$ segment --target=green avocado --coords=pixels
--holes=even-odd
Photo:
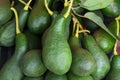
[[[33,33],[28,30],[27,29],[24,33],[26,36],[28,40],[29,48],[29,50],[34,49],[40,49],[41,47],[41,38],[37,35]],[[39,43],[39,44],[38,45],[38,43]]]
[[[66,19],[63,15],[64,14],[59,14],[53,21],[49,29],[48,30],[45,41],[44,40],[42,55],[43,61],[48,70],[49,70],[54,73],[60,75],[62,75],[68,72],[70,68],[72,60],[72,57],[70,47],[67,40],[66,33],[66,22],[68,22],[67,20],[68,16]]]
[[[88,75],[89,76],[78,76],[74,74],[71,72],[70,72],[67,74],[68,80],[93,80],[92,76]]]
[[[41,77],[25,77],[24,80],[44,80],[43,77],[44,76],[39,76]]]
[[[70,71],[76,75],[81,76],[87,76],[93,73],[96,69],[96,62],[94,58],[91,54],[91,53],[87,51],[87,50],[80,47],[79,44],[79,38],[75,37],[76,36],[71,36],[69,42],[71,48],[72,54],[72,62]]]
[[[111,62],[111,68],[107,76],[106,75],[106,80],[119,80],[120,78],[119,74],[120,76],[120,55],[114,55]]]
[[[28,27],[31,32],[38,34],[42,34],[49,26],[51,21],[50,16],[46,9],[44,5],[44,0],[36,0],[36,1],[34,5],[32,10],[28,19]]]
[[[6,24],[1,27],[0,30],[0,46],[2,46],[9,47],[14,45],[15,41],[15,20],[12,20],[10,21]]]
[[[11,19],[12,15],[12,11],[10,9],[11,5],[10,7],[10,1],[8,0],[0,0],[0,26],[6,23]]]
[[[22,71],[23,71],[24,75],[31,77],[38,77],[44,74],[46,71],[47,70],[42,61],[41,54],[42,56],[41,51],[42,50],[33,49],[35,50],[31,49],[33,50],[28,51],[23,57],[21,61],[21,62],[20,66]]]
[[[58,75],[51,72],[48,72],[45,77],[45,80],[68,80],[66,75],[65,74],[63,75]]]
[[[100,28],[101,29],[97,29],[93,34],[93,36],[97,43],[100,47],[101,48],[102,48],[105,53],[108,53],[112,51],[116,40],[107,33],[107,32]]]
[[[0,79],[3,80],[22,80],[24,76],[24,75],[21,69],[20,68],[20,62],[23,56],[28,50],[28,42],[26,36],[22,33],[20,33],[16,35],[16,44],[15,51],[13,55],[3,66],[0,71]]]
[[[96,70],[92,73],[93,78],[96,80],[103,79],[109,71],[110,69],[110,62],[106,54],[97,44],[94,38],[92,38],[94,37],[90,35],[86,35],[82,40],[82,43],[84,44],[82,44],[84,48],[85,48],[92,54],[96,61],[97,66]]]

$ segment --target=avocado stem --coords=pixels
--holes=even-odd
[[[72,21],[73,19],[73,29],[72,34],[74,35],[75,28],[77,21],[76,23],[76,19],[75,21],[73,16]]]
[[[118,55],[117,50],[116,52],[117,46],[117,40],[116,40],[114,48],[114,55]]]
[[[86,36],[87,35],[87,33],[90,33],[90,31],[89,30],[86,30],[82,26],[74,14],[72,14],[73,17],[72,19],[73,20],[73,35],[74,35],[75,27],[77,27],[75,35],[76,35],[76,38],[78,36],[79,33],[83,32],[83,34]],[[78,28],[80,28],[78,29]],[[86,32],[88,32],[86,33]],[[80,30],[79,30],[80,29]]]
[[[116,31],[116,35],[119,36],[119,32],[120,28],[119,30],[120,24],[119,26],[120,14],[119,16],[115,18],[117,26]],[[117,38],[115,43],[114,50],[114,55],[118,55],[117,50],[117,44],[118,42]]]
[[[68,0],[65,0],[64,3],[64,7],[66,7],[70,4],[68,4]]]
[[[67,11],[64,15],[64,16],[66,19],[69,15],[72,7],[73,1],[74,0],[70,0],[70,4]]]
[[[64,0],[66,4],[68,1],[68,0]]]
[[[26,5],[25,4],[24,10],[28,10],[29,8],[29,6],[32,1],[33,0],[29,0]]]
[[[18,1],[25,5],[27,4],[25,1],[21,0]],[[32,9],[31,5],[30,7],[29,5],[29,9]]]
[[[119,16],[115,18],[117,26],[117,34],[115,35],[119,36],[119,30],[120,24],[119,26],[120,14]]]
[[[77,23],[77,27],[75,35],[78,39],[79,33],[79,25]]]
[[[72,12],[76,15],[80,17],[86,18],[85,17],[79,14],[74,10],[76,8],[72,7]]]
[[[88,30],[80,30],[79,33],[87,33],[85,32],[90,33],[90,31]]]
[[[45,0],[45,6],[48,12],[51,16],[53,15],[53,11],[52,11],[49,9],[47,0]]]
[[[13,7],[9,8],[14,12],[15,16],[16,26],[16,34],[22,33],[21,32],[19,28],[18,15],[18,14],[15,8]]]
[[[15,3],[15,2],[16,1],[12,0],[11,7],[13,7]]]

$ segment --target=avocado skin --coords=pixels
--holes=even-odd
[[[51,25],[49,31],[48,29],[47,35],[45,41],[43,45],[43,50],[42,54],[43,60],[44,63],[47,68],[48,69],[52,72],[56,74],[61,75],[65,74],[70,68],[72,60],[72,57],[70,47],[67,40],[65,33],[66,27],[66,20],[68,20],[64,18],[63,15],[60,14],[60,15],[56,17]]]
[[[76,75],[81,76],[87,76],[94,72],[96,69],[96,62],[93,56],[86,50],[82,48],[77,48],[77,46],[75,50],[72,50],[73,54],[72,52],[72,59],[71,72],[72,72]]]
[[[115,43],[115,39],[112,37],[106,32],[102,29],[100,29],[96,30],[93,34],[93,36],[97,43],[100,47],[101,49],[102,47],[102,50],[106,53],[108,53],[112,51]]]
[[[44,80],[43,77],[44,76],[39,76],[41,77],[25,77],[24,80]]]
[[[30,31],[36,34],[40,34],[41,35],[49,26],[51,22],[50,16],[47,11],[44,5],[44,0],[36,0],[35,4],[34,5],[32,10],[28,19],[28,27]]]
[[[119,80],[120,78],[120,56],[118,55],[114,55],[111,62],[111,68],[109,72],[106,77],[106,80]]]
[[[96,69],[96,62],[94,58],[90,52],[87,52],[89,51],[85,49],[80,47],[79,37],[78,39],[76,36],[72,35],[70,38],[69,43],[72,53],[72,62],[70,70],[71,72],[78,76],[87,76],[94,72]]]
[[[4,65],[1,69],[0,72],[0,79],[3,80],[21,80],[23,77],[24,76],[20,68],[20,62],[23,56],[28,50],[28,44],[26,36],[22,33],[20,33],[16,35],[16,46],[15,51],[13,55]]]
[[[41,54],[42,56],[41,51],[42,50],[37,49],[33,49],[29,51],[23,56],[22,60],[21,58],[21,62],[20,66],[22,71],[23,71],[24,75],[31,77],[38,77],[44,74],[46,71],[47,70],[42,61]]]
[[[12,14],[13,14],[11,10],[10,9],[10,1],[8,0],[0,0],[0,26],[6,23],[12,18]]]
[[[2,46],[9,47],[14,45],[15,43],[15,25],[14,20],[9,21],[7,24],[6,24],[1,27],[0,30],[0,45]]]
[[[62,75],[58,75],[51,72],[48,72],[45,77],[45,80],[68,80],[66,74]]]
[[[92,54],[96,61],[97,67],[97,68],[92,74],[93,78],[97,80],[97,79],[100,80],[98,79],[103,79],[109,71],[110,69],[110,63],[108,58],[106,54],[97,44],[94,38],[92,38],[94,37],[90,35],[86,35],[82,40],[82,43],[84,44],[82,44],[84,48],[85,48]]]
[[[73,72],[68,72],[68,75],[67,73],[68,80],[93,80],[92,76],[88,75],[89,76],[78,76],[72,73]]]
[[[29,50],[36,49],[40,49],[41,47],[41,38],[37,35],[33,33],[28,30],[27,29],[24,33],[26,36],[28,40],[29,48]],[[39,43],[39,44],[38,45],[38,43]]]

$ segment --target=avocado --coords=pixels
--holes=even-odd
[[[16,20],[12,20],[10,21],[4,25],[0,28],[0,46],[2,46],[9,47],[14,45],[15,41],[15,22],[14,21]]]
[[[34,49],[40,49],[41,47],[41,38],[37,35],[29,31],[30,30],[25,30],[24,33],[26,36],[28,40],[29,48],[29,50]],[[39,43],[39,44],[38,45],[38,43]]]
[[[44,80],[43,77],[44,76],[39,76],[41,77],[25,77],[24,80]]]
[[[107,33],[107,32],[100,28],[101,29],[97,29],[93,34],[93,36],[97,43],[100,47],[101,48],[102,48],[105,53],[108,53],[112,51],[116,40]]]
[[[88,75],[89,76],[78,76],[74,74],[71,72],[70,72],[67,74],[68,80],[93,80],[92,76]]]
[[[94,38],[92,37],[94,36],[88,35],[84,36],[84,38],[82,40],[82,44],[84,48],[85,48],[92,54],[96,61],[97,66],[96,70],[92,73],[92,77],[96,80],[103,79],[109,71],[110,69],[110,62],[106,54],[97,44]]]
[[[23,57],[21,61],[21,62],[20,66],[22,71],[24,74],[25,75],[31,77],[38,77],[44,74],[46,71],[47,70],[42,61],[41,54],[42,56],[41,52],[42,51],[37,49],[33,49],[29,51],[23,56]]]
[[[40,34],[41,35],[49,26],[51,22],[50,16],[47,11],[44,5],[44,0],[36,0],[36,1],[31,11],[30,15],[28,19],[28,27],[30,31],[36,34]]]
[[[0,0],[0,26],[8,22],[12,17],[12,11],[10,10],[11,4],[10,6],[10,1],[8,0]]]
[[[68,16],[66,19],[63,15],[64,14],[59,14],[53,21],[49,29],[48,30],[43,46],[42,56],[43,60],[44,63],[47,68],[47,69],[56,74],[61,75],[62,75],[68,72],[70,68],[72,60],[72,57],[70,47],[67,40],[66,33],[66,26],[67,28],[66,24]]]
[[[45,78],[45,80],[68,80],[66,75],[65,74],[63,75],[58,75],[53,73],[49,71],[46,75]]]
[[[79,44],[79,38],[75,37],[76,36],[71,36],[69,42],[71,48],[72,54],[72,62],[70,70],[71,72],[78,76],[87,76],[93,73],[96,69],[96,62],[94,58],[91,53],[87,51],[87,50],[80,47]]]
[[[111,62],[111,68],[109,72],[106,77],[106,80],[119,80],[120,78],[119,74],[120,76],[120,55],[114,55]]]
[[[26,36],[22,33],[20,33],[16,35],[16,44],[15,51],[13,55],[3,66],[0,71],[0,79],[3,80],[19,80],[23,79],[24,74],[23,74],[21,69],[20,68],[20,62],[23,56],[28,50],[28,42]]]

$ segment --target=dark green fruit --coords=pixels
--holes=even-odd
[[[12,11],[10,9],[10,1],[8,0],[0,0],[0,26],[4,24],[10,20],[12,16]]]
[[[85,48],[92,54],[96,61],[97,66],[96,70],[92,73],[93,78],[97,80],[99,80],[105,77],[108,72],[110,69],[110,63],[108,58],[104,51],[98,46],[94,38],[92,38],[94,37],[90,35],[86,35],[82,40],[83,46]]]
[[[15,38],[15,19],[12,19],[12,20],[8,22],[0,28],[0,45],[2,46],[9,47],[14,45],[15,41],[14,42]],[[18,20],[20,25],[20,29],[23,31],[24,28],[27,20],[28,14],[29,16],[29,11],[27,11],[23,10],[23,7],[24,6],[18,5],[17,4],[16,8],[21,7],[22,9],[20,9],[20,11],[18,17],[19,15],[19,20]],[[19,10],[18,9],[18,11],[19,11]]]
[[[115,43],[115,39],[108,34],[107,32],[102,29],[99,29],[95,31],[93,35],[93,36],[97,43],[103,50],[105,53],[108,53],[112,51]]]
[[[118,55],[114,55],[111,62],[111,68],[106,78],[106,80],[119,80],[120,78],[119,74],[120,76],[120,56]]]
[[[36,0],[36,1],[30,14],[28,21],[28,27],[31,32],[38,34],[42,34],[46,29],[47,28],[49,27],[50,23],[50,16],[47,11],[44,5],[44,0]]]
[[[93,73],[96,69],[96,63],[94,57],[90,54],[92,53],[90,53],[86,50],[82,48],[79,47],[79,38],[74,37],[76,36],[71,36],[69,43],[71,48],[72,54],[72,60],[71,69],[70,69],[72,73],[76,74],[74,75],[83,76],[87,76]]]
[[[88,75],[90,76],[78,76],[70,72],[69,72],[67,76],[68,78],[68,80],[93,80],[92,76]]]
[[[41,47],[41,38],[37,35],[33,33],[28,30],[27,29],[24,33],[26,36],[28,40],[29,48],[29,50],[34,49],[40,49]],[[39,43],[39,44],[38,45],[38,43]]]
[[[21,70],[19,64],[20,66],[20,62],[24,54],[27,52],[28,48],[28,44],[27,39],[25,35],[21,33],[20,33],[16,35],[16,46],[15,51],[13,55],[4,65],[0,71],[0,79],[3,80],[22,80],[23,76],[24,76]]]
[[[96,64],[95,60],[91,54],[86,50],[82,48],[77,48],[76,46],[76,49],[72,50],[72,57],[73,61],[72,59],[71,72],[74,73],[75,75],[82,76],[87,76],[94,72],[96,69]]]
[[[21,61],[21,69],[26,76],[33,77],[38,77],[42,75],[46,72],[46,68],[43,63],[41,57],[41,51],[39,50],[31,50],[27,52],[23,57]]]
[[[23,32],[26,25],[26,23],[28,19],[30,11],[28,10],[26,10],[22,9],[19,14],[19,22],[20,30]]]
[[[4,25],[0,28],[0,45],[2,46],[9,47],[13,45],[14,45],[15,41],[15,22],[14,21],[16,20],[13,20]]]
[[[120,70],[120,56],[118,55],[114,55],[111,62],[111,70],[116,69]]]
[[[51,5],[51,10],[61,12],[64,6],[63,0],[54,0],[52,6]]]
[[[48,28],[47,28],[43,34],[42,39],[42,45],[43,45],[45,40],[46,40],[47,33],[50,27]],[[54,11],[52,16],[51,14],[52,21],[53,20],[57,17],[59,13],[56,11]]]
[[[53,21],[49,29],[48,30],[45,41],[44,42],[43,46],[43,50],[42,54],[43,60],[44,63],[47,68],[47,69],[56,74],[61,75],[65,74],[69,70],[71,65],[72,59],[71,51],[69,45],[67,41],[66,32],[66,26],[67,28],[66,23],[68,22],[67,20],[68,16],[66,19],[63,15],[64,14],[59,14]]]
[[[46,76],[45,75],[45,80],[68,80],[66,75],[58,75],[51,72],[48,72]]]
[[[80,47],[83,47],[81,45],[82,37],[83,39],[83,34],[79,34],[78,38],[72,35],[70,37],[69,41],[69,45]]]
[[[43,76],[39,77],[25,77],[24,80],[44,80],[43,77]]]
[[[120,0],[113,0],[113,1],[110,5],[105,8],[102,9],[102,13],[107,16],[110,17],[115,17],[119,15],[120,13]]]
[[[109,72],[106,79],[104,80],[119,80],[120,78],[119,74],[120,76],[120,70],[113,70]]]
[[[117,29],[117,24],[115,20],[111,22],[107,25],[109,30],[113,33],[112,34],[116,35]],[[120,26],[120,22],[119,20],[119,24]]]

